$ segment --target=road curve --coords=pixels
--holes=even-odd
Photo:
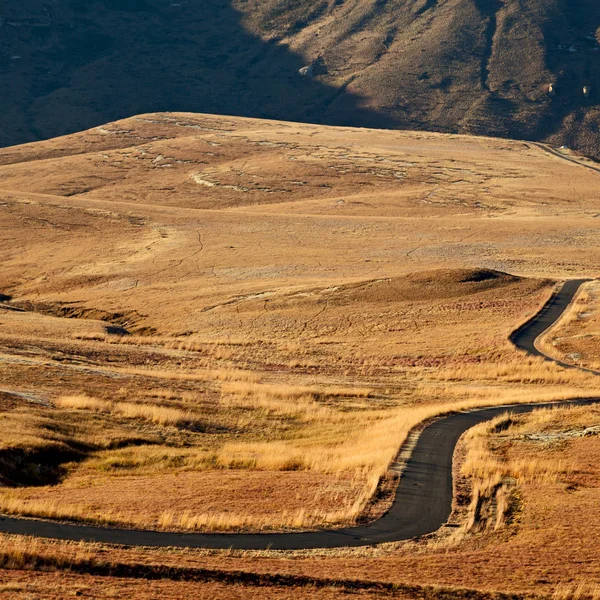
[[[554,362],[565,368],[577,369],[596,374],[594,370],[578,366],[550,357],[536,347],[536,341],[542,333],[548,330],[561,316],[568,307],[582,284],[591,280],[587,279],[567,280],[537,314],[530,320],[511,334],[510,339],[514,345],[530,354],[541,357],[549,361]]]
[[[291,533],[205,534],[107,528],[4,516],[0,517],[0,532],[78,541],[89,541],[137,546],[236,549],[276,549],[281,550],[362,546],[409,539],[431,533],[440,528],[450,516],[453,496],[452,465],[454,449],[461,435],[471,427],[505,413],[508,409],[517,415],[542,408],[600,403],[600,397],[551,403],[536,403],[500,406],[452,414],[437,420],[425,428],[419,437],[400,480],[394,502],[388,512],[379,519],[369,524],[341,529]],[[561,316],[584,280],[571,280],[564,284],[535,317],[512,334],[511,339],[516,346],[532,354],[543,356],[535,346],[535,339]]]

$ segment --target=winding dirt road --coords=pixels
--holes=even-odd
[[[471,427],[505,413],[508,409],[515,414],[527,413],[541,408],[600,403],[600,397],[551,403],[507,405],[453,414],[439,419],[425,428],[419,437],[400,480],[392,507],[385,515],[370,524],[342,529],[295,533],[237,534],[204,534],[116,529],[10,517],[0,517],[0,533],[21,534],[66,540],[103,542],[138,546],[237,549],[302,549],[359,546],[410,539],[436,531],[446,522],[451,512],[453,494],[452,465],[454,449],[461,435]],[[585,280],[568,280],[535,317],[515,332],[510,338],[516,346],[532,354],[544,356],[535,346],[535,339],[557,321],[569,305],[580,286]],[[562,366],[573,367],[557,360]]]

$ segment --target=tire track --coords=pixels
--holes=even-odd
[[[550,154],[561,159],[575,164],[582,167],[598,172],[600,172],[600,168],[582,162],[576,158],[567,156],[559,152],[554,148],[545,144],[536,142],[529,142],[529,144],[538,148],[545,152]]]

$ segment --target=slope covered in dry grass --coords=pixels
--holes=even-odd
[[[5,481],[29,486],[5,491],[1,503],[6,511],[153,526],[195,528],[302,527],[357,519],[409,430],[423,420],[450,407],[545,398],[590,393],[591,377],[520,359],[506,341],[510,330],[532,314],[549,294],[553,283],[536,277],[586,274],[592,266],[597,174],[520,143],[424,134],[364,131],[195,115],[145,115],[65,138],[0,152],[0,187],[2,218],[2,378]],[[211,496],[216,479],[229,489],[226,499]],[[307,507],[307,492],[319,489],[312,507]],[[208,491],[198,496],[183,491],[200,486]],[[45,455],[41,474],[32,467]]]
[[[284,553],[273,552],[157,550],[91,546],[3,536],[0,552],[1,576],[2,592],[53,598],[66,590],[81,589],[81,593],[110,594],[127,584],[133,597],[154,598],[158,594],[188,594],[204,592],[215,598],[220,593],[249,597],[258,592],[264,597],[336,597],[338,593],[377,597],[509,599],[536,597],[597,600],[599,592],[595,541],[597,537],[598,469],[599,435],[589,434],[590,423],[599,423],[598,408],[580,408],[571,410],[545,411],[524,417],[505,419],[486,432],[474,432],[465,442],[466,451],[476,454],[481,473],[474,474],[468,461],[473,486],[499,469],[504,473],[499,490],[508,491],[505,517],[499,524],[494,494],[479,504],[477,526],[468,526],[472,508],[460,517],[461,529],[448,529],[433,538],[375,548]]]
[[[186,530],[278,530],[334,526],[377,516],[389,503],[393,479],[388,469],[406,435],[425,420],[449,410],[492,404],[595,395],[596,377],[520,355],[507,341],[511,331],[539,309],[561,277],[594,276],[597,263],[598,173],[521,142],[418,133],[344,129],[191,114],[149,114],[47,142],[0,150],[0,506],[1,512],[124,525]],[[503,519],[501,527],[472,531],[445,563],[446,536],[425,547],[415,546],[402,565],[403,581],[530,591],[538,584],[521,574],[508,585],[500,582],[513,567]],[[189,554],[189,562],[285,571],[290,564]],[[373,576],[389,583],[399,564],[395,549],[372,551]],[[504,554],[497,578],[482,586],[476,570],[498,546]],[[531,557],[547,540],[515,525]],[[357,557],[344,566],[347,577],[367,578]],[[474,565],[459,582],[451,573],[466,556]],[[565,500],[554,486],[543,489],[557,496],[553,518],[560,520]],[[153,553],[139,560],[167,563],[171,556]],[[333,555],[320,572],[326,578],[338,560]],[[562,544],[568,548],[576,542],[565,528]],[[560,569],[547,579],[555,587]],[[296,563],[300,572],[315,562]],[[532,476],[523,485],[541,483]],[[593,569],[581,577],[592,581]]]
[[[600,288],[597,281],[590,281],[585,283],[569,311],[561,321],[539,341],[539,347],[552,356],[571,364],[598,371],[600,370],[600,344],[598,343],[599,325],[598,305],[600,300]]]

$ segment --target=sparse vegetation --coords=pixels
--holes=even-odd
[[[211,598],[227,599],[232,587],[246,598],[268,598],[285,599],[291,596],[332,600],[354,594],[376,599],[383,598],[413,598],[417,596],[426,600],[457,600],[468,598],[475,600],[518,600],[527,596],[518,594],[492,593],[452,586],[437,586],[381,582],[368,579],[342,578],[333,574],[320,577],[308,574],[261,573],[244,570],[230,571],[221,567],[208,568],[201,566],[147,564],[140,556],[126,554],[121,558],[104,556],[102,547],[87,548],[77,544],[63,545],[36,542],[30,538],[1,536],[0,564],[4,569],[17,570],[20,581],[16,584],[8,583],[0,592],[38,591],[38,587],[30,587],[29,574],[35,574],[38,582],[44,581],[44,591],[55,590],[61,592],[56,575],[62,571],[70,576],[85,575],[87,579],[79,578],[80,587],[77,591],[97,588],[107,582],[120,582],[124,593],[136,598],[143,598],[150,581],[154,590],[160,589],[161,594],[173,592],[173,599],[193,585],[194,591],[207,591]],[[185,583],[186,587],[176,586],[176,582]],[[564,585],[559,590],[564,593]]]
[[[113,402],[100,400],[84,395],[58,397],[55,404],[62,408],[67,408],[117,414],[127,418],[135,418],[144,419],[162,425],[171,425],[180,426],[200,422],[200,418],[191,411],[184,411],[179,409],[145,403],[125,402]]]
[[[549,485],[568,480],[578,466],[565,459],[558,458],[554,453],[527,452],[524,456],[513,456],[509,450],[517,440],[530,440],[530,444],[549,444],[578,438],[577,431],[584,433],[588,425],[600,423],[600,410],[595,407],[584,407],[540,410],[525,416],[515,416],[507,414],[473,428],[465,434],[466,455],[461,466],[461,475],[470,480],[472,498],[469,514],[469,521],[466,527],[468,531],[479,531],[487,529],[498,530],[505,526],[516,501],[517,488],[526,484]]]
[[[538,342],[538,346],[549,355],[570,364],[600,372],[600,362],[597,351],[598,343],[598,322],[599,318],[598,305],[600,301],[600,288],[597,281],[591,281],[586,283],[560,322],[543,336]]]
[[[597,267],[597,240],[589,216],[599,211],[596,174],[517,142],[398,132],[353,131],[191,115],[147,115],[64,139],[0,153],[0,242],[3,253],[0,283],[0,512],[102,524],[195,531],[278,531],[340,526],[378,516],[391,499],[380,491],[397,476],[388,470],[406,436],[445,412],[495,405],[597,395],[597,377],[521,355],[507,340],[511,331],[540,309],[560,277],[590,272]],[[591,552],[596,539],[595,437],[544,445],[534,438],[513,439],[525,422],[498,433],[481,430],[464,465],[480,506],[472,528],[449,528],[425,540],[376,548],[296,553],[294,562],[268,551],[260,564],[249,554],[109,549],[111,557],[135,553],[137,565],[184,566],[251,572],[344,574],[348,579],[455,586],[460,590],[484,579],[488,589],[552,595],[562,580],[572,593],[598,575]],[[570,323],[562,324],[573,344],[595,309],[594,287]],[[198,188],[192,172],[219,185]],[[577,575],[570,574],[568,561],[578,561]],[[572,511],[585,515],[585,530]]]
[[[552,363],[547,361],[540,357],[522,355],[514,359],[493,364],[487,363],[472,365],[459,366],[447,371],[441,371],[436,377],[452,381],[500,381],[511,383],[542,385],[588,385],[594,380],[590,374],[574,369],[561,368]]]

